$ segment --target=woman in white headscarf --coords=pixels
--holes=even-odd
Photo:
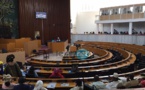
[[[47,89],[43,87],[43,81],[42,80],[38,80],[35,85],[34,90],[47,90]]]
[[[11,82],[12,80],[12,78],[10,74],[3,74],[3,81],[4,83],[2,85],[2,89],[13,89],[14,88],[15,84]]]

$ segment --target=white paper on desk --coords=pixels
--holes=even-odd
[[[56,82],[52,82],[48,84],[47,87],[48,88],[55,88],[56,84]]]
[[[61,86],[69,86],[69,83],[62,83]]]
[[[36,69],[35,72],[40,72],[40,69]]]
[[[104,79],[100,81],[103,81],[101,82],[108,83],[109,81]]]
[[[27,66],[27,70],[29,70],[31,66]]]

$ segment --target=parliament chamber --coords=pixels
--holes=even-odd
[[[74,85],[74,81],[79,78],[80,79],[84,80],[85,83],[89,83],[93,81],[93,76],[95,75],[99,75],[102,80],[108,80],[110,75],[111,77],[115,71],[116,72],[119,73],[119,76],[127,76],[131,74],[133,74],[136,76],[140,76],[141,73],[144,73],[145,68],[139,68],[139,63],[137,68],[133,66],[137,65],[136,61],[137,59],[136,55],[137,55],[140,51],[143,56],[145,53],[144,51],[145,47],[143,46],[135,45],[118,43],[104,42],[87,42],[79,41],[75,43],[81,44],[81,47],[79,48],[84,48],[92,52],[96,55],[101,56],[98,58],[94,58],[83,60],[71,60],[71,57],[68,61],[67,59],[67,62],[62,60],[59,64],[55,61],[41,60],[33,60],[27,61],[36,67],[35,68],[39,69],[39,71],[37,73],[41,76],[46,77],[41,79],[49,83],[50,82],[57,82],[56,88],[64,88],[60,84],[64,82],[67,83],[69,83],[69,86],[65,88],[69,88]],[[62,70],[62,74],[63,74],[65,78],[64,78],[57,79],[47,78],[52,72],[54,67],[58,67]],[[70,71],[73,64],[77,64],[79,69],[79,71],[75,73],[71,72],[73,73],[68,72]],[[26,78],[29,80],[33,82],[34,81],[38,79],[30,78]],[[116,50],[117,54],[114,53]]]
[[[145,72],[144,65],[142,65],[138,62],[137,61],[139,57],[137,56],[139,52],[140,53],[141,53],[143,57],[145,54],[144,49],[145,51],[145,47],[143,46],[128,44],[119,43],[109,42],[99,42],[81,41],[77,41],[76,44],[80,44],[81,46],[80,45],[79,49],[85,49],[89,51],[93,52],[93,54],[98,56],[99,57],[94,57],[82,60],[75,58],[70,57],[65,60],[66,59],[59,61],[48,60],[45,58],[39,59],[35,59],[34,60],[33,56],[27,61],[30,67],[31,64],[37,71],[39,77],[37,78],[28,78],[27,76],[26,80],[30,83],[28,84],[34,85],[37,80],[43,80],[45,88],[46,87],[50,84],[49,83],[55,82],[56,83],[55,90],[67,90],[75,86],[75,80],[80,79],[82,79],[84,82],[89,84],[90,83],[94,81],[93,77],[98,74],[102,81],[109,80],[109,77],[112,77],[113,73],[116,72],[118,73],[120,77],[127,76],[131,74],[134,74],[136,77]],[[49,78],[49,76],[53,71],[54,67],[55,69],[56,67],[61,69],[63,74],[65,78]],[[70,72],[73,65],[77,65],[79,71],[77,72]],[[63,84],[68,84],[67,86],[63,86]],[[17,78],[14,77],[16,81],[17,83]],[[51,89],[51,87],[48,87],[48,89]],[[36,56],[38,55],[34,56],[34,57],[38,57]]]
[[[99,15],[98,14],[99,20],[95,20],[94,24],[98,27],[96,29],[95,27],[96,33],[91,33],[85,32],[84,34],[80,33],[70,33],[71,26],[70,25],[71,22],[70,17],[70,0],[55,0],[57,1],[49,0],[41,0],[43,1],[35,0],[19,0],[18,5],[18,9],[17,14],[19,15],[18,19],[19,38],[12,37],[8,40],[9,36],[5,35],[7,33],[1,33],[0,37],[0,61],[2,62],[0,65],[3,68],[7,62],[7,56],[11,54],[15,55],[14,61],[18,64],[21,69],[24,64],[25,66],[27,74],[32,66],[37,76],[26,76],[26,84],[34,86],[38,80],[42,80],[44,84],[42,85],[49,90],[69,90],[76,86],[76,82],[79,78],[79,80],[83,81],[83,85],[87,84],[89,85],[93,82],[95,82],[94,77],[96,75],[98,75],[101,81],[107,85],[111,80],[114,76],[114,73],[118,73],[118,77],[126,78],[130,75],[134,75],[136,79],[141,79],[141,75],[144,74],[145,70],[145,34],[141,26],[144,25],[145,9],[145,4],[136,4],[119,6],[100,8]],[[64,78],[56,77],[50,77],[55,71],[55,69],[59,69]],[[46,14],[46,18],[36,18],[36,11],[38,14],[38,10]],[[136,87],[132,88],[125,88],[121,90],[144,90],[144,87]],[[18,83],[20,77],[11,77],[13,83]],[[4,73],[0,73],[1,82],[0,83],[1,89],[4,82],[3,77]],[[142,24],[139,26],[136,26],[137,23]],[[114,88],[113,90],[120,90],[120,89]],[[134,27],[138,29],[140,30],[134,30]],[[34,34],[37,32],[38,36]],[[73,70],[74,65],[76,69]],[[99,27],[101,23],[102,27]],[[69,50],[66,50],[68,46]],[[108,90],[107,88],[102,90]],[[56,39],[59,38],[59,40]]]

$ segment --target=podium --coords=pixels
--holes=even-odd
[[[49,48],[51,48],[53,53],[56,52],[64,52],[66,48],[66,47],[68,44],[68,40],[64,40],[66,41],[53,42],[48,42],[47,44]]]

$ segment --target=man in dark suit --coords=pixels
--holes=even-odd
[[[67,52],[69,52],[70,45],[69,43],[66,47]]]
[[[78,49],[82,46],[79,44],[75,44],[75,45],[78,51]]]
[[[25,79],[24,77],[20,77],[18,81],[19,85],[14,86],[14,89],[12,90],[32,90],[34,89],[29,86],[30,85],[24,84],[26,80]]]

